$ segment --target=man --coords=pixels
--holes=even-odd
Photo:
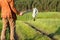
[[[16,28],[15,24],[17,17],[16,19],[16,14],[20,15],[20,14],[16,9],[14,6],[14,0],[0,0],[0,1],[1,13],[2,11],[1,15],[3,23],[3,25],[1,35],[1,40],[6,40],[6,30],[9,24],[10,30],[10,40],[15,40],[14,35],[15,37],[15,26]],[[22,13],[22,12],[21,11],[21,13]]]
[[[35,18],[38,13],[38,12],[37,8],[33,8],[33,12],[32,17],[33,17],[33,21],[35,21]]]

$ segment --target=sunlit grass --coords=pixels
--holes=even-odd
[[[35,17],[38,19],[60,19],[60,12],[39,12],[37,16]],[[26,13],[22,16],[17,16],[17,19],[20,20],[25,21],[32,20],[32,12],[27,12],[29,13]]]
[[[35,30],[35,29],[32,28],[28,25],[23,22],[27,22],[35,26],[37,26],[35,27],[42,31],[48,34],[52,34],[50,35],[54,34],[54,37],[58,39],[56,40],[60,40],[60,12],[39,12],[39,13],[36,18],[36,21],[33,21],[32,16],[32,12],[28,12],[30,13],[27,13],[22,16],[17,16],[16,27],[16,32],[19,38],[19,40],[50,40],[50,38],[46,37],[48,36],[43,35]],[[2,21],[0,19],[0,33],[1,35],[2,25]],[[8,38],[9,36],[7,38],[7,40],[10,39]]]

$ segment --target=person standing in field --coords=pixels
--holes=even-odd
[[[33,17],[33,21],[35,21],[35,18],[38,13],[38,9],[37,8],[33,8],[33,12],[32,17]]]
[[[1,40],[6,40],[6,33],[7,27],[11,27],[10,28],[10,40],[15,40],[14,35],[15,37],[15,31],[16,23],[15,25],[16,19],[17,19],[16,14],[19,15],[22,15],[22,11],[21,14],[19,13],[21,12],[18,12],[14,6],[14,0],[0,0],[0,5],[1,11],[1,15],[3,23],[3,25],[1,35]],[[8,25],[9,25],[10,26],[8,26]]]

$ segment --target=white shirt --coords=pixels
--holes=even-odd
[[[37,16],[36,15],[38,14],[38,12],[37,8],[33,8],[33,12],[32,16],[33,18]]]

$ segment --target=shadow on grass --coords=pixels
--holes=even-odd
[[[15,28],[15,34],[14,32],[15,35],[14,36],[15,40],[19,40],[18,34],[16,32],[16,26]]]
[[[60,26],[57,31],[55,33],[56,35],[60,35]]]
[[[60,35],[60,26],[55,33],[53,33],[49,34],[50,37],[54,37],[56,35]]]
[[[41,30],[37,28],[35,28],[37,27],[29,23],[25,22],[24,23],[28,25],[29,25],[29,26],[37,31],[43,35],[47,36],[48,37],[52,40],[58,40],[56,39],[52,36],[49,35]]]
[[[19,38],[16,32],[15,33],[15,40],[19,40]]]

